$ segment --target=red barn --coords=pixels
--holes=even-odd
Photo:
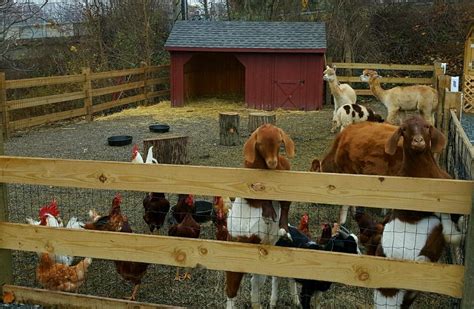
[[[183,106],[187,99],[205,96],[237,95],[243,97],[249,108],[272,110],[279,108],[298,110],[313,110],[322,108],[323,98],[323,82],[322,77],[325,63],[324,56],[326,48],[326,32],[324,23],[308,22],[290,22],[176,21],[165,45],[171,56],[171,106]]]

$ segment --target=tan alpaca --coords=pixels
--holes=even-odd
[[[323,73],[323,79],[328,82],[330,87],[331,93],[334,98],[334,104],[333,121],[331,131],[333,133],[337,130],[336,114],[337,110],[342,106],[346,104],[356,104],[356,94],[354,90],[350,85],[346,84],[340,84],[337,79],[335,67],[331,68],[326,65],[326,69]]]
[[[398,124],[397,119],[399,110],[408,111],[418,110],[423,118],[432,125],[434,125],[434,112],[436,111],[438,103],[438,96],[436,90],[429,86],[421,85],[417,85],[402,87],[395,87],[387,90],[381,89],[380,80],[381,76],[375,71],[366,69],[360,77],[363,82],[368,82],[373,95],[376,97],[386,106],[388,113],[386,121],[392,124]]]

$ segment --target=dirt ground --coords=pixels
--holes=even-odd
[[[249,110],[244,108],[241,103],[214,99],[191,103],[182,108],[171,108],[168,101],[153,106],[133,108],[107,116],[96,118],[91,124],[82,120],[41,127],[17,133],[5,143],[6,155],[20,156],[117,161],[130,161],[132,145],[120,147],[107,146],[107,137],[114,135],[133,135],[133,142],[142,147],[144,139],[156,136],[147,129],[150,124],[165,123],[171,125],[171,133],[187,134],[190,138],[188,151],[190,164],[195,165],[242,167],[242,145],[232,147],[219,145],[218,111],[235,111],[241,113],[240,132],[242,144],[249,135],[247,127]],[[217,308],[225,306],[224,285],[224,273],[216,271],[197,269],[192,270],[193,278],[190,282],[174,282],[175,268],[161,265],[152,265],[146,275],[138,297],[139,301],[199,308]],[[24,223],[26,217],[36,217],[39,208],[55,197],[58,201],[62,217],[67,221],[72,215],[86,221],[88,209],[95,209],[104,214],[109,208],[114,192],[101,190],[90,190],[43,186],[9,185],[9,199],[10,221]],[[321,158],[327,151],[335,135],[330,133],[332,107],[326,107],[320,111],[309,112],[293,111],[277,111],[277,125],[287,132],[296,144],[296,157],[291,160],[293,170],[308,171],[313,157]],[[88,279],[79,292],[95,295],[120,298],[129,296],[132,287],[117,274],[111,261],[95,259],[91,266]],[[372,302],[372,290],[345,286],[341,284],[333,284],[332,288],[323,297],[322,308],[368,308]],[[320,224],[337,220],[338,207],[305,203],[292,203],[290,223],[295,224],[305,210],[310,216],[310,225],[314,235],[319,235]],[[14,283],[27,286],[40,286],[35,281],[36,253],[14,252]],[[132,228],[137,233],[149,233],[143,219],[142,201],[144,194],[140,192],[123,192],[123,211],[129,218]],[[442,308],[453,307],[454,300],[430,294],[424,294],[416,301],[415,308],[427,308],[435,306]],[[238,305],[244,308],[250,306],[250,293],[249,276],[245,276],[238,298]],[[291,308],[291,301],[287,284],[285,279],[280,288],[280,308]],[[214,227],[208,223],[202,226],[201,238],[214,239]],[[269,305],[270,280],[266,281],[263,303]],[[385,114],[384,107],[378,103],[366,102],[375,110]],[[177,196],[170,193],[169,198],[173,206]],[[349,220],[348,227],[357,233],[353,222]],[[161,229],[160,234],[167,234],[168,225]],[[211,197],[198,197],[210,201]]]

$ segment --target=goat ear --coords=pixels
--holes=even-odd
[[[279,129],[281,135],[284,143],[285,145],[285,150],[288,157],[290,158],[294,157],[295,153],[295,148],[293,140],[281,129]]]
[[[397,129],[387,141],[385,145],[385,153],[389,154],[390,155],[394,155],[396,151],[398,146],[398,142],[402,135],[402,129],[401,127]]]
[[[431,146],[431,152],[436,153],[441,153],[444,148],[446,144],[446,138],[444,134],[439,130],[436,128],[432,126],[430,126]]]
[[[243,151],[244,153],[244,157],[247,162],[253,163],[255,160],[255,155],[256,149],[255,149],[257,138],[257,133],[258,129],[256,129],[251,135],[248,139],[244,145]]]

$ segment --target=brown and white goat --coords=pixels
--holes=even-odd
[[[402,87],[396,87],[386,90],[381,87],[380,82],[381,76],[375,71],[366,69],[360,77],[363,82],[368,82],[370,89],[374,95],[376,97],[384,104],[388,111],[387,122],[394,124],[399,124],[396,120],[399,111],[401,110],[405,111],[418,110],[425,120],[434,126],[434,112],[436,111],[438,104],[438,98],[437,91],[431,87],[424,85],[417,85]]]
[[[350,85],[346,84],[340,84],[337,79],[335,66],[332,68],[326,65],[326,69],[323,73],[323,79],[329,83],[330,91],[334,98],[334,102],[333,123],[331,131],[333,134],[336,130],[336,121],[335,119],[337,110],[342,106],[346,104],[355,104],[357,99],[356,94],[354,90]]]
[[[336,112],[335,118],[336,124],[336,128],[341,127],[340,131],[342,131],[348,126],[352,124],[361,122],[365,121],[378,122],[385,122],[381,115],[377,114],[371,109],[359,104],[345,104],[339,108]]]
[[[440,258],[447,242],[456,243],[460,242],[463,232],[458,230],[449,215],[430,212],[399,210],[393,210],[391,217],[384,227],[381,242],[377,250],[376,255],[408,260],[437,262]],[[444,148],[446,140],[443,134],[420,116],[415,116],[405,120],[401,127],[397,129],[387,141],[385,149],[387,154],[394,155],[398,148],[399,141],[403,138],[403,158],[401,166],[396,175],[400,176],[451,179],[449,175],[439,167],[432,152],[439,152]],[[374,301],[376,308],[394,308],[409,307],[417,296],[417,292],[392,289],[381,289],[374,292]]]

